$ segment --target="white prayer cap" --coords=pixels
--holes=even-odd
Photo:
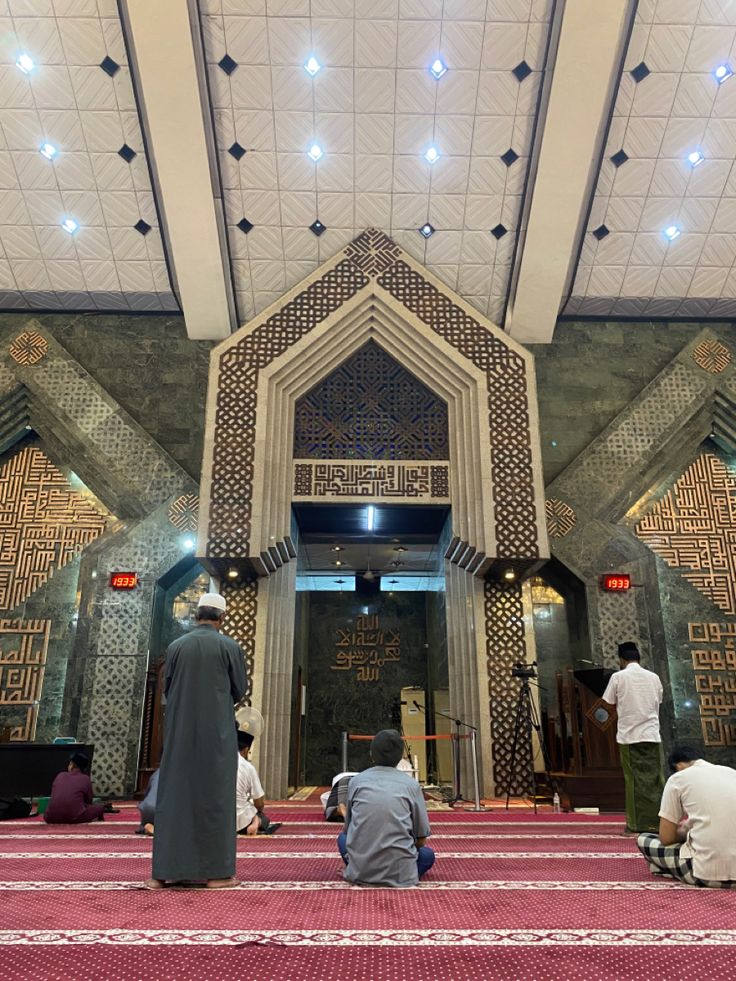
[[[226,610],[226,602],[224,597],[217,593],[205,593],[200,596],[198,603],[198,608],[205,607],[211,608],[225,612]]]

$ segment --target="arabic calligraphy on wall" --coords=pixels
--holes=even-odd
[[[688,629],[701,724],[703,739],[706,746],[721,747],[736,745],[736,624],[726,623],[688,623]]]
[[[355,680],[363,682],[377,682],[380,678],[380,672],[386,663],[400,661],[400,630],[392,628],[381,629],[379,615],[363,615],[356,618],[354,629],[336,628],[335,663],[330,666],[333,671],[355,671]]]
[[[363,501],[367,498],[396,500],[427,501],[434,503],[449,503],[449,463],[445,461],[428,463],[420,461],[371,461],[337,460],[326,462],[299,459],[294,461],[293,499],[317,501],[332,499]]]

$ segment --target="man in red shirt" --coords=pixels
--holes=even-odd
[[[53,781],[50,800],[43,819],[48,823],[81,823],[102,820],[105,807],[103,803],[94,804],[92,784],[87,771],[90,761],[84,753],[74,753],[71,757],[66,770],[58,774]]]

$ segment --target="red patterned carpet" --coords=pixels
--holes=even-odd
[[[350,981],[456,978],[478,981],[497,979],[713,979],[733,978],[736,941],[736,893],[701,890],[649,875],[632,839],[622,837],[623,820],[613,816],[539,814],[519,808],[482,813],[432,812],[431,817],[437,862],[418,888],[409,890],[363,889],[345,884],[333,843],[338,829],[321,821],[321,811],[310,802],[273,804],[268,813],[285,824],[275,836],[238,841],[238,872],[243,887],[230,891],[178,890],[150,893],[139,886],[150,873],[151,840],[134,835],[136,811],[131,806],[100,824],[50,827],[35,819],[0,824],[0,981],[27,979],[226,979]]]

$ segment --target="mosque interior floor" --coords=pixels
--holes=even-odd
[[[697,889],[650,875],[633,839],[624,837],[621,816],[535,813],[523,803],[508,811],[492,806],[482,813],[438,808],[431,813],[436,864],[416,889],[359,888],[344,882],[335,847],[336,825],[324,823],[314,793],[303,801],[276,802],[266,808],[271,818],[284,824],[275,835],[238,839],[238,890],[170,889],[150,893],[141,886],[150,873],[151,840],[134,834],[137,812],[132,804],[94,825],[49,827],[37,818],[0,824],[0,981],[27,979],[224,979],[355,981],[456,978],[472,981],[525,978],[534,981],[613,978],[720,979],[732,976],[736,929],[736,893]]]

